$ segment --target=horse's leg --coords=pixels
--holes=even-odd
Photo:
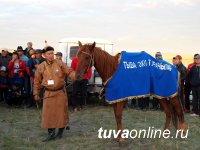
[[[119,122],[117,117],[117,103],[113,104],[114,114],[115,115],[116,125],[117,125],[117,132],[119,130]],[[118,137],[119,138],[119,137]],[[119,139],[118,140],[119,140]]]
[[[163,108],[166,116],[165,127],[164,125],[164,130],[169,128],[170,123],[171,119],[171,113],[169,105],[166,99],[158,99],[159,102]]]
[[[177,96],[173,98],[170,98],[170,101],[173,106],[175,109],[179,119],[179,129],[184,131],[184,115],[183,110],[180,103],[178,99],[178,96]]]
[[[115,119],[117,124],[117,128],[118,132],[120,129],[121,131],[118,137],[120,143],[124,141],[123,140],[121,137],[121,133],[123,129],[122,122],[122,113],[124,106],[124,102],[119,102],[115,104],[113,104],[114,111],[115,117]]]

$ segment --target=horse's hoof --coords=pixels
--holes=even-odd
[[[125,139],[121,138],[119,140],[119,146],[122,147],[126,147],[127,145],[127,143]]]
[[[119,144],[121,144],[125,143],[125,139],[123,138],[119,138],[118,140]]]

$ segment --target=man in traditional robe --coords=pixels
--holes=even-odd
[[[68,102],[67,93],[65,92],[64,81],[66,75],[68,77],[75,81],[75,71],[74,71],[61,61],[54,59],[54,48],[50,46],[47,46],[44,50],[44,55],[46,59],[46,61],[45,61],[38,66],[36,71],[35,73],[34,86],[34,90],[33,92],[35,101],[38,102],[40,99],[39,92],[41,87],[44,87],[45,90],[43,98],[42,119],[41,127],[44,128],[48,129],[48,134],[47,138],[42,141],[48,141],[57,138],[61,138],[65,127],[69,120],[68,113]],[[58,128],[58,132],[56,134],[55,132],[55,128]]]

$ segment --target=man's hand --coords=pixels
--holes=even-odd
[[[35,95],[34,98],[35,101],[38,102],[39,102],[40,98],[39,95]]]
[[[13,58],[12,57],[11,62],[14,62],[16,59],[17,58]]]
[[[40,65],[38,64],[33,65],[36,67],[34,68],[36,68]]]

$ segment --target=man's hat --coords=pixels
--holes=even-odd
[[[43,50],[41,49],[36,49],[35,52],[36,54],[41,53],[43,53]]]
[[[54,55],[61,56],[62,56],[62,53],[60,52],[58,52]]]
[[[199,54],[194,57],[196,59],[200,59],[200,55]]]
[[[8,49],[6,48],[2,48],[2,51],[8,51]]]
[[[157,60],[158,59],[162,59],[162,55],[161,52],[156,52],[155,56]]]
[[[23,51],[23,50],[22,46],[18,46],[17,49],[17,51]]]
[[[48,46],[43,49],[43,53],[47,52],[48,51],[54,51],[54,48],[50,46]]]

